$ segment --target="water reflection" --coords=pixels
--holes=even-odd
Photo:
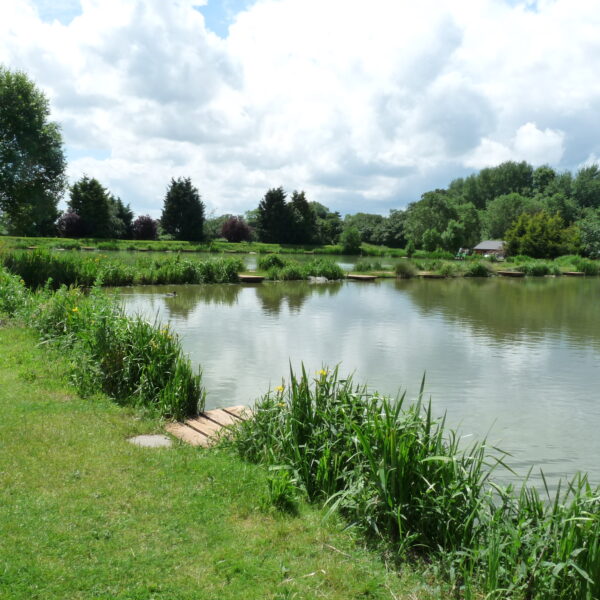
[[[600,347],[600,317],[596,300],[600,291],[599,280],[595,278],[582,279],[564,278],[528,278],[521,280],[495,278],[485,279],[421,280],[410,281],[398,280],[394,283],[396,289],[409,295],[424,317],[437,315],[487,334],[498,343],[521,339],[525,336],[563,335],[573,342]]]
[[[334,296],[341,290],[342,282],[316,283],[302,282],[279,282],[265,283],[256,287],[256,294],[266,314],[273,315],[278,315],[281,311],[284,305],[288,305],[289,311],[299,313],[308,297],[312,294],[321,295]]]
[[[596,308],[600,291],[600,278],[566,279],[425,280],[327,283],[290,282],[247,285],[176,286],[177,297],[165,297],[173,288],[163,286],[125,289],[122,293],[128,310],[171,321],[193,362],[202,365],[209,407],[251,403],[288,374],[290,363],[296,370],[303,361],[310,371],[340,363],[342,373],[356,372],[356,379],[381,392],[393,395],[405,388],[409,399],[415,398],[425,371],[427,397],[431,396],[435,415],[447,413],[449,423],[471,439],[482,439],[491,429],[490,440],[513,454],[515,467],[542,467],[549,474],[566,477],[577,470],[590,471],[593,480],[600,483],[600,397],[600,317]]]

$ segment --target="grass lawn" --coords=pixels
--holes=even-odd
[[[296,518],[268,508],[266,476],[262,469],[241,461],[226,450],[199,450],[178,443],[171,449],[143,449],[126,442],[128,436],[162,431],[161,423],[124,409],[102,396],[81,400],[68,385],[68,358],[38,344],[35,335],[26,329],[0,324],[0,583],[0,599],[170,599],[399,598],[422,599],[444,597],[443,592],[408,568],[399,575],[387,571],[379,555],[365,549],[339,522],[323,521],[323,511],[304,505]]]

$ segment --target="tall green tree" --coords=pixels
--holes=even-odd
[[[600,208],[600,167],[595,164],[579,170],[573,184],[573,194],[575,199],[579,206],[584,208],[589,207],[596,208]]]
[[[290,227],[290,214],[286,202],[286,194],[282,187],[269,189],[258,205],[257,226],[260,241],[270,243],[287,243],[289,239]]]
[[[315,242],[318,236],[317,219],[315,211],[307,200],[304,191],[294,191],[288,206],[290,213],[290,240],[292,243],[305,244],[311,244]]]
[[[489,202],[485,211],[483,212],[482,217],[486,237],[490,239],[503,239],[506,232],[519,217],[522,213],[534,214],[543,210],[543,203],[539,200],[535,200],[517,193],[511,193],[498,196]]]
[[[560,215],[550,215],[544,211],[534,214],[523,213],[506,233],[505,238],[507,244],[508,252],[513,255],[521,254],[536,258],[554,258],[561,255],[578,252],[580,244],[579,231],[576,227],[566,228]]]
[[[198,191],[192,184],[190,178],[172,179],[165,197],[161,219],[161,225],[164,231],[178,240],[199,241],[203,240],[203,232],[205,217],[205,208]]]
[[[0,66],[0,211],[10,233],[25,235],[46,235],[54,232],[54,223],[58,215],[57,204],[65,188],[65,160],[62,144],[62,139],[58,125],[48,120],[50,113],[48,101],[44,95],[24,73],[11,71]]]
[[[310,204],[316,215],[317,237],[317,243],[324,244],[337,244],[343,231],[343,222],[340,213],[336,211],[332,212],[329,208],[318,202],[312,201]]]
[[[113,237],[114,227],[113,217],[114,215],[113,198],[106,188],[96,179],[84,175],[81,179],[71,186],[68,204],[69,210],[80,216],[83,236],[98,238],[106,238]]]

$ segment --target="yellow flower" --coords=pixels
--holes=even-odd
[[[279,386],[275,387],[275,391],[279,393],[283,392],[284,390],[284,385]]]
[[[76,306],[72,308],[72,312],[78,312],[79,310],[77,306]]]
[[[321,376],[325,376],[327,375],[327,371],[322,369],[318,371],[317,374]]]
[[[278,407],[282,408],[283,407],[285,406],[285,403],[281,402],[279,404],[278,402]]]

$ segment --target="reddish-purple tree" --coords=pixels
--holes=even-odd
[[[251,238],[251,230],[247,223],[240,217],[233,216],[226,220],[222,225],[221,234],[228,241],[237,243],[243,241],[249,241]]]
[[[137,240],[156,240],[158,237],[158,228],[157,221],[148,215],[141,215],[136,218],[132,226],[133,238]]]
[[[61,236],[71,238],[79,238],[83,236],[84,232],[84,224],[80,215],[73,211],[67,211],[60,216],[56,223],[56,226]]]

